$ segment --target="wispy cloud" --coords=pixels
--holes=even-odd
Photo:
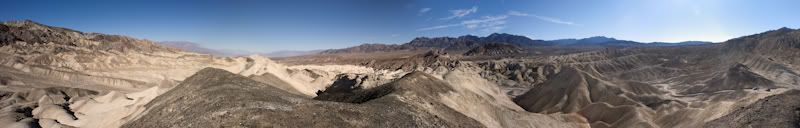
[[[455,27],[460,27],[462,26],[468,29],[479,29],[483,31],[490,31],[492,32],[501,30],[505,28],[504,26],[507,22],[507,19],[510,17],[507,15],[501,15],[497,16],[485,16],[477,19],[465,20],[455,24],[448,24],[429,27],[419,29],[416,31],[425,31],[441,29]]]
[[[508,15],[515,16],[529,16],[529,14],[517,11],[512,11],[514,10],[510,11],[509,10]]]
[[[507,23],[507,20],[509,16],[505,15],[501,15],[499,16],[486,16],[479,19],[470,20],[462,21],[461,24],[463,24],[466,28],[473,29],[481,29],[482,31],[493,32],[501,30],[506,27],[503,26]]]
[[[544,16],[538,15],[534,15],[517,11],[510,11],[509,10],[508,15],[515,16],[530,16],[538,19],[544,21],[557,24],[562,24],[567,25],[574,26],[581,25],[570,21],[566,21],[558,18]]]
[[[550,17],[535,15],[533,15],[535,18],[545,21],[558,24],[570,25],[574,26],[576,25],[580,25],[575,23],[574,22],[561,20],[561,19]]]
[[[440,18],[443,20],[447,20],[456,18],[460,18],[473,13],[476,13],[478,10],[477,6],[473,6],[473,7],[468,9],[464,9],[450,10],[450,11],[452,15],[448,17]]]
[[[461,26],[461,24],[448,24],[446,25],[441,25],[429,27],[423,28],[418,29],[417,31],[425,31],[434,30],[447,28]]]
[[[418,11],[418,15],[422,15],[432,10],[432,8],[422,8]]]
[[[496,32],[505,29],[509,19],[512,17],[533,17],[540,20],[552,23],[568,25],[575,26],[580,25],[573,22],[561,20],[561,19],[543,16],[535,15],[517,11],[510,11],[504,14],[492,16],[486,16],[474,19],[467,20],[463,20],[457,23],[434,26],[417,29],[417,31],[426,31],[442,29],[456,27],[463,27],[467,29],[474,29],[479,30],[485,32]],[[454,15],[450,17],[457,16],[456,11],[452,11]],[[471,9],[466,10],[478,10],[474,7]],[[473,11],[469,13],[474,13]]]
[[[505,26],[493,26],[495,27],[490,27],[484,28],[480,31],[487,33],[490,33],[497,32],[503,29],[505,29]]]

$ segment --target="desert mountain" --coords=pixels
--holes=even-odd
[[[549,41],[556,45],[563,46],[581,47],[590,46],[616,47],[633,47],[654,46],[681,46],[702,45],[711,44],[711,42],[699,41],[688,41],[671,43],[669,42],[639,42],[626,40],[622,40],[614,38],[602,36],[597,36],[593,37],[579,39],[565,39],[553,40]]]
[[[480,37],[469,35],[457,37],[438,37],[434,38],[424,37],[415,38],[410,42],[398,45],[394,44],[366,44],[348,48],[327,50],[320,53],[324,54],[345,53],[381,52],[411,50],[420,50],[418,49],[427,50],[434,49],[457,50],[468,50],[472,48],[486,44],[495,43],[505,43],[520,46],[547,46],[552,44],[541,40],[535,40],[522,36],[508,34],[502,33],[503,34],[495,33],[485,37]]]
[[[536,40],[523,36],[501,33],[494,33],[485,37],[481,37],[470,35],[455,37],[437,37],[433,38],[425,37],[418,37],[407,43],[401,44],[365,44],[348,48],[327,50],[320,52],[323,54],[348,53],[390,52],[395,51],[407,51],[420,50],[441,49],[454,51],[467,50],[486,45],[495,44],[505,44],[512,45],[523,48],[546,47],[551,47],[555,46],[562,47],[604,47],[635,47],[658,46],[679,46],[702,45],[711,44],[711,42],[695,41],[689,41],[673,43],[657,42],[648,43],[625,40],[621,40],[613,38],[601,36],[592,37],[580,39],[567,39],[551,40],[547,41],[543,40]]]
[[[600,44],[610,42],[619,42],[622,40],[616,40],[618,39],[602,36],[594,36],[596,37],[592,37],[580,39],[564,39],[554,40],[550,41],[560,45],[565,45],[584,44]]]

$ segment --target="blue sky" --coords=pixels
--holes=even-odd
[[[284,50],[305,50],[348,47],[364,43],[404,43],[416,37],[458,36],[467,34],[483,36],[496,32],[522,35],[537,39],[583,38],[594,36],[605,36],[645,42],[659,41],[672,42],[691,40],[718,41],[784,27],[800,28],[800,1],[796,0],[425,0],[250,0],[186,1],[174,0],[152,1],[143,0],[79,1],[53,0],[5,0],[0,11],[0,21],[29,19],[46,24],[76,29],[82,31],[125,35],[159,41],[187,41],[196,42],[208,47],[222,49],[239,49],[261,52]]]

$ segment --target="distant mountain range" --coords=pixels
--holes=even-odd
[[[698,41],[689,41],[673,43],[661,42],[653,42],[649,43],[624,40],[601,36],[592,37],[580,39],[539,40],[531,39],[527,37],[503,33],[494,33],[485,37],[481,37],[470,35],[455,37],[438,37],[434,38],[424,37],[418,37],[407,43],[401,44],[365,44],[347,48],[326,50],[319,53],[324,54],[349,53],[364,53],[369,52],[392,51],[414,50],[425,49],[465,50],[467,50],[488,44],[492,44],[496,43],[513,45],[524,48],[535,47],[546,47],[550,46],[569,47],[583,47],[592,46],[615,47],[631,47],[654,46],[677,46],[712,44],[712,42]]]
[[[212,49],[204,47],[196,43],[184,41],[163,41],[161,42],[157,42],[157,43],[170,47],[180,49],[187,51],[212,55],[229,57],[232,56],[237,56],[246,55],[250,53],[251,52],[245,52],[233,50]]]
[[[584,46],[591,45],[614,46],[676,46],[697,45],[710,44],[713,42],[701,41],[695,41],[673,42],[648,42],[650,43],[632,41],[626,40],[621,40],[609,37],[601,36],[592,37],[580,39],[568,39],[550,40],[553,44],[565,46]]]
[[[418,37],[407,43],[401,44],[365,44],[353,47],[341,49],[335,49],[327,50],[320,52],[323,54],[348,53],[390,51],[407,50],[430,49],[460,50],[465,50],[491,43],[502,43],[525,47],[544,46],[552,45],[551,43],[543,40],[535,40],[522,36],[500,33],[495,33],[485,37],[480,37],[471,35],[467,35],[454,38],[452,37],[437,37],[433,38],[425,37]]]
[[[247,51],[243,50],[221,49],[213,49],[205,47],[199,44],[193,42],[183,41],[162,41],[157,43],[170,47],[192,52],[207,54],[226,57],[243,56],[256,54],[271,57],[286,57],[306,55],[315,54],[323,50],[298,51],[284,50],[286,51],[279,51],[264,53]]]
[[[284,50],[282,51],[276,51],[262,54],[262,55],[270,57],[285,57],[300,56],[307,55],[316,54],[324,50],[311,50],[307,51],[295,50]]]
[[[652,42],[648,43],[617,39],[603,36],[598,36],[580,39],[539,40],[531,39],[524,36],[502,33],[494,33],[484,37],[480,37],[472,35],[468,35],[456,37],[419,37],[403,44],[364,44],[347,48],[322,50],[298,51],[278,51],[266,53],[226,49],[213,49],[204,47],[196,43],[184,41],[163,41],[158,43],[174,48],[180,49],[193,52],[229,57],[234,56],[242,56],[256,54],[272,57],[286,57],[316,54],[358,53],[419,50],[437,49],[452,50],[469,50],[481,46],[489,44],[504,44],[513,45],[521,48],[542,47],[554,46],[565,47],[589,47],[593,46],[602,47],[631,47],[654,46],[676,46],[699,45],[710,44],[713,42],[699,41],[687,41],[674,43],[664,42]]]

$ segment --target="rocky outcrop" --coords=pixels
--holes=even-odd
[[[715,128],[747,127],[759,127],[782,128],[794,128],[800,126],[800,101],[796,100],[800,98],[800,91],[796,90],[792,90],[776,95],[767,97],[749,105],[748,106],[739,108],[727,115],[706,123],[704,127]]]
[[[97,92],[89,90],[73,88],[53,87],[53,88],[14,90],[0,91],[0,118],[0,127],[39,127],[53,125],[58,125],[53,123],[57,119],[65,119],[74,120],[76,117],[76,113],[68,109],[70,105],[91,95],[96,95]],[[42,115],[43,108],[48,108],[52,108],[53,114],[49,114],[48,116]]]
[[[28,20],[22,21],[12,21],[6,22],[0,25],[0,46],[3,46],[13,44],[19,41],[24,42],[29,44],[38,43],[45,43],[50,42],[67,45],[78,45],[77,42],[79,40],[74,37],[79,36],[84,34],[84,33],[64,28],[51,27],[44,25]]]

